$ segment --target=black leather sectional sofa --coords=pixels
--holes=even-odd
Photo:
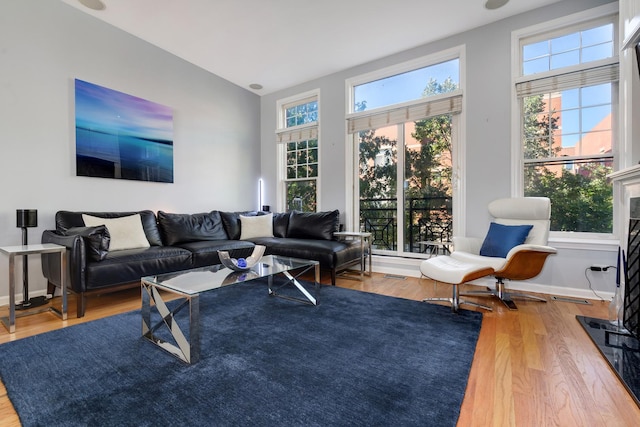
[[[336,240],[333,233],[339,230],[339,211],[311,213],[294,212],[273,214],[272,225],[272,236],[250,236],[242,239],[242,220],[248,225],[248,217],[267,215],[263,212],[227,212],[215,211],[193,214],[179,214],[144,210],[136,212],[82,212],[60,211],[55,214],[56,229],[43,231],[41,243],[56,243],[67,247],[67,271],[65,275],[68,289],[77,294],[77,317],[84,317],[87,294],[104,293],[139,285],[140,277],[206,266],[219,264],[218,250],[229,251],[231,256],[236,258],[249,256],[257,243],[266,246],[265,255],[271,254],[319,261],[321,268],[331,272],[331,282],[334,286],[337,272],[361,261],[360,245],[351,241]],[[109,246],[111,237],[107,225],[86,226],[82,214],[108,220],[140,215],[146,247],[110,250]],[[58,258],[42,255],[42,271],[48,282],[48,292],[53,294],[56,287],[61,287]]]

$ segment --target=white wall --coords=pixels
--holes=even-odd
[[[346,204],[345,125],[345,79],[461,45],[466,47],[465,125],[466,173],[465,191],[466,230],[468,235],[483,237],[487,230],[489,218],[486,206],[492,199],[511,196],[511,142],[509,118],[511,114],[511,31],[611,2],[607,0],[568,0],[507,19],[451,37],[262,97],[261,102],[262,167],[267,205],[275,205],[276,193],[276,151],[275,146],[276,100],[314,89],[320,88],[321,178],[320,210],[339,209],[344,213]],[[607,245],[574,245],[555,241],[559,254],[550,258],[542,274],[528,283],[512,283],[509,287],[594,298],[585,275],[585,269],[592,264],[615,264],[617,242],[611,242]],[[415,276],[419,275],[416,260],[401,260],[395,263],[387,258],[377,258],[375,262],[376,270]],[[613,275],[608,273],[589,274],[594,288],[609,297],[614,285]]]
[[[54,228],[54,215],[57,210],[121,211],[146,209],[185,213],[219,210],[243,210],[257,208],[257,184],[260,168],[259,123],[260,105],[258,96],[188,63],[139,39],[114,28],[59,1],[41,0],[3,0],[0,4],[0,153],[0,247],[21,244],[21,232],[15,225],[15,210],[22,208],[38,208],[39,228],[29,229],[29,242],[38,244],[43,230]],[[174,116],[174,184],[165,184],[75,176],[74,78],[87,81],[172,107]],[[46,288],[38,257],[30,258],[30,289],[33,295],[42,294]],[[0,305],[8,302],[8,258],[0,255]],[[17,271],[23,271],[19,261]]]

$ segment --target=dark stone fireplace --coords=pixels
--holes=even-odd
[[[612,324],[607,320],[580,316],[576,317],[599,350],[608,362],[613,370],[625,386],[640,407],[640,341],[628,333],[620,333],[617,327]]]
[[[626,255],[627,259],[626,266],[622,263],[620,267],[625,286],[624,301],[623,328],[619,328],[607,320],[578,316],[577,318],[614,371],[629,391],[638,405],[640,405],[640,266],[640,197],[631,197],[629,201],[629,216]]]
[[[640,339],[640,197],[630,198],[630,213],[627,252],[627,263],[625,275],[625,288],[623,325],[633,336]]]

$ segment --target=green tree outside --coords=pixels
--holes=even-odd
[[[562,231],[612,233],[612,186],[605,176],[613,171],[610,163],[598,161],[589,161],[573,165],[559,157],[561,146],[554,143],[554,136],[559,128],[559,120],[554,111],[546,112],[543,95],[524,98],[523,122],[524,126],[523,147],[525,159],[558,159],[554,162],[526,163],[524,172],[524,196],[548,196],[552,202],[551,230]],[[410,216],[410,201],[425,200],[441,197],[450,201],[452,194],[452,175],[451,116],[444,115],[415,122],[415,129],[410,136],[419,143],[419,150],[405,150],[405,225],[415,228],[414,234],[405,231],[405,235],[422,236],[426,225],[451,222],[450,206],[441,206],[440,214],[431,207],[422,206],[431,212],[428,216]],[[395,221],[397,199],[397,166],[398,146],[397,141],[377,134],[375,130],[359,132],[361,222],[373,226]],[[423,97],[457,90],[457,85],[449,79],[441,83],[431,79],[425,87]],[[388,249],[395,249],[395,232],[386,236],[383,246]],[[358,105],[356,111],[366,110],[366,102]]]
[[[291,181],[286,183],[287,203],[288,203],[287,212],[292,211],[315,212],[317,207],[316,198],[316,180],[306,180],[304,181]]]
[[[448,114],[417,121],[411,136],[419,145],[419,149],[406,149],[404,153],[405,164],[404,177],[404,200],[405,248],[419,249],[416,240],[433,240],[437,238],[427,235],[433,227],[442,228],[443,223],[447,225],[446,230],[439,230],[438,240],[448,240],[450,236],[451,213],[450,198],[452,194],[451,181],[452,172],[451,161],[451,118]],[[397,190],[397,166],[398,146],[397,141],[384,136],[377,135],[375,129],[359,132],[361,222],[369,229],[378,229],[397,224],[395,217],[398,200]],[[422,97],[427,97],[456,90],[458,86],[449,77],[442,84],[431,78],[423,91]],[[396,249],[396,237],[395,229],[377,241],[377,246],[387,249]],[[366,102],[357,106],[356,111],[366,110]]]
[[[553,170],[546,164],[525,164],[525,179],[524,196],[548,196],[551,201],[551,231],[611,233],[613,229],[612,217],[613,197],[612,186],[605,176],[613,171],[611,165],[600,162],[588,162],[577,164],[570,170],[561,161],[562,157],[558,157],[561,168],[560,174],[557,165]],[[523,146],[525,159],[547,159],[557,157],[561,147],[554,147],[554,134],[558,127],[558,119],[552,110],[548,115],[544,114],[545,108],[542,95],[524,98],[524,137]]]

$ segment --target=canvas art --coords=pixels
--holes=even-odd
[[[83,176],[173,183],[173,114],[171,108],[143,99],[77,79],[75,83],[76,168],[76,176]]]

